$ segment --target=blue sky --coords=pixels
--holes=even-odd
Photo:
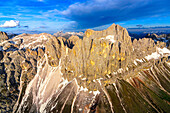
[[[0,0],[0,31],[4,31],[16,33],[29,32],[27,33],[42,32],[54,33],[58,31],[82,31],[89,28],[98,29],[104,29],[113,23],[119,24],[124,27],[128,28],[129,27],[136,27],[139,23],[145,27],[156,26],[170,26],[170,0]],[[11,20],[15,20],[11,22],[19,22],[19,24],[11,23],[14,26],[5,26],[10,24]]]

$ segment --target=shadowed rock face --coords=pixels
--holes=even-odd
[[[48,113],[52,112],[54,113],[58,112],[69,113],[69,112],[76,113],[107,113],[116,112],[118,113],[123,112],[127,113],[146,112],[169,112],[169,92],[170,90],[169,85],[170,65],[168,57],[170,56],[170,50],[166,49],[166,44],[158,41],[156,45],[153,40],[149,38],[145,38],[138,40],[131,41],[131,38],[128,34],[127,30],[118,25],[114,24],[105,30],[99,31],[87,30],[82,40],[77,36],[72,36],[68,39],[61,37],[57,37],[47,34],[31,35],[25,34],[17,36],[10,40],[4,43],[1,43],[2,50],[1,54],[3,55],[1,59],[1,72],[4,76],[1,90],[6,90],[0,96],[2,99],[0,103],[3,107],[2,112],[8,111],[21,113],[26,112],[38,112],[42,113],[46,112]],[[11,107],[9,107],[9,103],[4,104],[9,98],[10,100]],[[19,69],[21,70],[17,77],[16,75],[16,71]],[[18,57],[17,62],[14,63],[16,56]],[[15,97],[10,96],[15,94]],[[8,72],[15,72],[14,74]],[[4,95],[7,93],[11,95]]]

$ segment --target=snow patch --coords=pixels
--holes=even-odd
[[[143,60],[141,59],[136,59],[136,61],[143,62]]]
[[[109,78],[112,78],[107,74],[105,75]]]
[[[134,59],[134,64],[137,65],[137,63]]]
[[[101,93],[97,90],[98,91],[93,91],[93,93],[95,96],[100,94]]]
[[[102,38],[100,39],[105,39],[110,41],[111,43],[115,43],[117,41],[115,40],[114,39],[114,35],[107,35],[106,38]]]
[[[116,72],[112,72],[112,74],[116,75],[118,73]]]
[[[86,80],[86,78],[82,78],[81,80]]]
[[[107,38],[105,39],[109,39],[109,41],[111,41],[113,43],[117,42],[114,40],[114,35],[109,35],[105,37]]]
[[[62,76],[61,81],[63,81],[59,84],[65,86],[69,83],[67,79],[64,79]]]
[[[119,68],[117,72],[119,73],[122,73],[123,71],[123,69],[121,68],[120,69]]]
[[[164,47],[163,49],[159,48],[156,48],[157,52],[152,53],[152,54],[145,57],[147,60],[156,59],[158,59],[160,57],[167,56],[165,55],[170,56],[170,50]]]
[[[57,106],[58,102],[59,101],[57,101],[54,106],[51,107],[51,111]],[[41,113],[42,113],[42,112],[41,111]]]
[[[158,51],[161,55],[168,54],[170,55],[170,50],[164,47],[163,49],[159,48],[157,48]]]
[[[137,62],[135,61],[142,62],[144,61],[141,59],[135,59],[134,62],[135,65],[137,65]]]
[[[96,79],[99,83],[101,86],[102,84],[100,80],[104,79],[102,78],[98,78],[100,79]]]
[[[82,111],[82,108],[79,108],[79,111]]]
[[[166,56],[170,56],[170,50],[164,47],[163,49],[160,48],[156,48],[156,52],[154,52],[150,55],[145,56],[146,59],[149,60],[154,59],[158,59],[160,57]],[[143,62],[144,59],[135,59],[134,62],[135,65],[137,65],[137,62],[135,61],[142,62]]]
[[[95,78],[93,81],[94,82],[96,82]]]
[[[160,54],[156,52],[155,52],[150,55],[144,57],[148,60],[153,59],[158,59],[160,56]]]
[[[80,79],[83,75],[84,74],[78,76]]]
[[[88,90],[88,89],[83,87],[82,85],[80,88],[80,92],[81,91],[87,92]]]

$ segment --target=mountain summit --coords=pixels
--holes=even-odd
[[[118,113],[123,112],[128,113],[159,112],[169,112],[169,93],[170,89],[169,85],[170,71],[170,62],[169,58],[170,54],[170,50],[166,48],[166,43],[157,41],[157,44],[150,38],[145,38],[137,40],[136,39],[132,41],[126,29],[118,25],[113,24],[108,29],[101,31],[96,31],[89,29],[84,34],[83,39],[78,37],[77,35],[73,35],[66,39],[60,36],[56,37],[52,35],[44,33],[31,35],[27,34],[18,35],[11,39],[5,40],[0,43],[1,51],[0,66],[1,86],[0,90],[1,90],[0,96],[1,112],[6,112],[23,113],[27,112],[44,113],[55,113],[59,112],[66,113],[100,113],[113,112]]]

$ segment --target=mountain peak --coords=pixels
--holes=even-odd
[[[113,24],[108,29],[101,31],[96,31],[89,29],[85,32],[83,39],[78,36],[80,35],[69,35],[69,38],[65,38],[61,34],[57,37],[46,33],[30,35],[19,35],[0,44],[1,50],[0,55],[2,56],[0,66],[2,79],[6,84],[0,89],[4,90],[3,97],[7,94],[13,95],[15,96],[9,96],[11,107],[8,103],[2,106],[9,106],[10,111],[17,112],[83,112],[131,112],[129,111],[138,112],[152,112],[163,111],[168,112],[168,108],[169,104],[167,102],[168,93],[170,90],[168,86],[169,82],[169,62],[170,50],[166,48],[166,44],[163,42],[158,42],[155,44],[154,40],[147,38],[132,41],[126,29],[118,25]],[[4,103],[9,99],[4,99]]]

